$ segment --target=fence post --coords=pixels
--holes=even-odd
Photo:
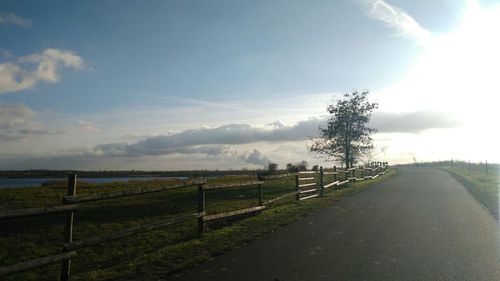
[[[471,163],[469,159],[468,164],[468,171],[470,175],[471,169]]]
[[[262,184],[259,184],[258,187],[258,196],[259,198],[258,197],[259,206],[263,206],[263,189]]]
[[[333,180],[334,182],[337,181],[337,169],[335,165],[333,168],[334,175],[333,173]]]
[[[364,167],[361,167],[361,178],[365,179],[363,178],[365,177],[364,173],[365,169],[364,171]]]
[[[451,167],[453,170],[454,166],[454,162],[452,158],[451,160]]]
[[[323,180],[324,174],[323,168],[321,165],[320,170],[320,196],[323,196],[324,194],[324,178]]]
[[[258,187],[258,202],[259,206],[263,206],[263,191],[262,184],[259,184]],[[262,181],[262,177],[261,173],[258,173],[257,176],[258,181]]]
[[[72,242],[73,226],[74,222],[74,212],[68,212],[66,215],[66,219],[65,223],[63,241],[64,244]],[[68,176],[67,191],[67,195],[72,196],[76,196],[76,192],[77,174],[73,173]],[[69,279],[71,259],[66,259],[62,261],[61,269],[61,273],[60,277],[61,281],[68,281]],[[63,247],[63,253],[66,251]],[[64,200],[63,203],[64,205]]]
[[[300,194],[299,179],[299,174],[297,173],[296,177],[295,175],[295,179],[296,195],[296,200],[300,200]]]
[[[198,187],[198,213],[205,213],[205,191],[203,188],[203,184],[199,184]],[[203,234],[204,230],[204,220],[203,216],[205,215],[203,215],[198,218],[197,223],[198,234],[201,235]]]
[[[485,175],[487,178],[488,174],[488,163],[486,159],[485,164]]]

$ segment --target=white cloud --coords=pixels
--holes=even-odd
[[[0,100],[0,130],[11,129],[26,125],[29,121],[29,120],[35,116],[35,112],[26,106],[22,104],[14,104],[2,102]]]
[[[38,82],[43,81],[49,83],[59,82],[61,70],[65,68],[76,70],[80,70],[83,66],[83,59],[74,53],[70,51],[49,48],[39,53],[32,54],[27,56],[21,57],[15,62],[0,63],[0,93],[16,92],[32,88],[36,86]]]
[[[270,160],[259,151],[255,149],[251,152],[244,153],[240,155],[238,157],[247,163],[262,166],[266,166],[267,164],[273,162]]]
[[[276,128],[279,129],[286,127],[286,125],[283,121],[279,120],[272,122],[266,125],[272,128]]]
[[[32,21],[31,20],[27,18],[23,18],[11,13],[9,14],[0,14],[0,24],[11,24],[26,27],[28,27],[32,25]]]
[[[78,120],[77,123],[77,127],[79,130],[86,131],[99,131],[99,129],[94,122],[89,121],[85,120]]]
[[[389,4],[383,0],[362,0],[361,2],[365,7],[365,13],[372,18],[384,22],[386,26],[394,30],[395,30],[397,36],[401,36],[410,39],[414,40],[423,45],[428,45],[433,39],[433,35],[427,30],[421,26],[403,9]]]
[[[49,136],[58,135],[69,132],[72,130],[80,131],[98,130],[86,121],[82,123],[79,122],[73,126],[47,126],[41,123],[39,119],[39,112],[34,111],[24,104],[17,104],[4,102],[0,101],[0,142],[28,141],[30,137],[37,136]]]

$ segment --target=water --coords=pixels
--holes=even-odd
[[[44,182],[51,181],[57,181],[66,180],[66,178],[0,178],[0,189],[5,188],[13,188],[36,187],[40,187]],[[78,178],[79,181],[83,181],[96,184],[105,183],[116,181],[122,182],[126,182],[130,180],[141,180],[166,179],[176,178],[184,180],[188,177],[118,177],[112,178]]]

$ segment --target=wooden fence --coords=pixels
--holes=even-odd
[[[69,280],[70,274],[71,259],[77,256],[76,250],[126,237],[191,220],[197,220],[198,233],[202,235],[205,230],[205,222],[250,213],[259,212],[275,202],[294,196],[296,200],[305,200],[323,195],[326,189],[334,190],[345,185],[349,182],[373,179],[385,173],[388,167],[386,163],[378,162],[367,167],[361,167],[342,170],[335,167],[331,169],[324,169],[320,167],[318,171],[299,171],[294,173],[271,175],[258,175],[258,180],[254,181],[216,185],[207,185],[205,180],[197,180],[187,181],[177,185],[143,189],[139,188],[128,190],[77,196],[77,174],[71,174],[68,178],[67,194],[63,196],[62,201],[63,205],[48,207],[11,210],[0,213],[0,220],[17,219],[42,216],[59,213],[65,213],[64,231],[62,247],[62,253],[52,255],[31,260],[8,266],[0,267],[0,277],[55,263],[61,262],[60,280],[64,281]],[[73,228],[75,212],[79,209],[79,204],[158,192],[188,187],[191,186],[198,186],[198,207],[197,212],[168,219],[158,222],[143,225],[81,240],[73,241]],[[206,215],[205,193],[214,190],[244,188],[253,188],[258,189],[258,206],[210,215]],[[295,177],[295,191],[271,199],[267,201],[263,201],[263,184],[267,181],[286,179]]]

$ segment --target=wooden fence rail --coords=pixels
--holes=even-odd
[[[20,272],[47,265],[55,263],[75,257],[76,257],[76,252],[74,251],[64,253],[35,259],[29,261],[23,262],[13,265],[6,266],[0,268],[0,276],[3,276]]]
[[[264,181],[248,181],[250,182],[234,183],[225,184],[217,185],[206,185],[200,184],[198,190],[198,213],[205,213],[206,209],[205,202],[206,204],[205,195],[205,191],[210,191],[223,189],[244,188],[254,187],[257,186],[258,188],[258,206],[254,207],[221,213],[217,214],[200,216],[198,219],[198,231],[199,235],[203,234],[205,227],[205,222],[208,221],[239,215],[256,212],[261,210],[265,208],[263,201],[263,191],[262,186],[264,183]]]
[[[357,167],[341,170],[334,166],[332,170],[328,170],[320,167],[318,171],[300,171],[295,176],[296,194],[296,200],[305,200],[324,195],[325,189],[333,188],[334,190],[350,182],[369,180],[376,178],[387,171],[387,163],[380,162],[368,167]],[[327,184],[325,177],[333,175],[333,180]],[[303,194],[310,194],[316,192],[318,193],[302,197],[299,195]],[[311,187],[313,186],[317,187],[304,190],[303,187]],[[358,171],[359,177],[356,175]],[[375,176],[371,175],[375,174]]]
[[[258,180],[275,180],[289,178],[293,178],[298,173],[285,173],[285,174],[267,175],[258,175]]]
[[[258,175],[258,180],[245,182],[214,185],[207,185],[205,179],[186,181],[178,185],[155,187],[157,188],[139,188],[128,190],[77,196],[77,174],[68,175],[67,193],[62,198],[63,205],[58,206],[12,210],[0,212],[0,220],[19,219],[63,213],[66,215],[64,229],[62,253],[39,258],[7,266],[0,267],[0,277],[55,263],[61,262],[60,280],[65,281],[69,280],[70,275],[71,259],[78,255],[75,250],[111,241],[192,220],[197,220],[198,233],[202,235],[205,228],[205,222],[245,214],[258,212],[279,201],[295,196],[295,200],[305,200],[323,195],[326,189],[335,190],[349,182],[374,179],[386,172],[388,167],[387,163],[377,162],[367,167],[360,167],[341,170],[334,166],[332,170],[321,167],[316,171],[300,171],[293,173],[270,175]],[[106,200],[183,188],[198,185],[198,207],[196,213],[168,218],[158,222],[143,225],[77,241],[73,241],[73,229],[75,213],[79,208],[78,204]],[[258,206],[216,214],[206,215],[206,192],[225,189],[237,189],[257,187]],[[263,202],[263,185],[266,180],[282,180],[295,177],[295,191],[268,200]],[[301,197],[304,193],[308,196]],[[356,176],[357,171],[360,177]]]
[[[25,218],[29,217],[42,216],[59,213],[61,213],[78,210],[79,206],[77,205],[66,206],[62,205],[62,206],[43,207],[37,208],[31,208],[11,210],[4,211],[0,213],[0,220],[11,219]]]
[[[122,197],[142,195],[150,193],[154,193],[159,192],[170,190],[183,188],[200,184],[203,184],[207,181],[203,180],[199,180],[195,181],[189,181],[178,185],[168,186],[164,186],[153,188],[139,188],[128,190],[118,191],[106,193],[100,193],[85,195],[78,196],[74,195],[65,195],[63,198],[63,204],[71,204],[87,202],[91,202],[105,200],[113,199]]]
[[[75,250],[115,240],[120,239],[124,237],[135,235],[142,233],[151,231],[160,228],[183,222],[191,220],[205,215],[202,213],[195,213],[189,215],[166,219],[159,222],[148,224],[142,225],[140,226],[122,230],[111,233],[98,236],[69,243],[65,243],[63,246],[66,251]]]

